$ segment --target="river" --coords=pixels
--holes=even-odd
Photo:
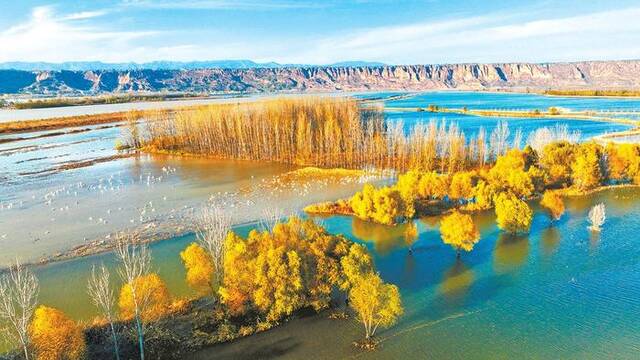
[[[639,314],[640,268],[637,263],[640,254],[629,235],[640,232],[638,191],[619,190],[569,201],[569,211],[556,226],[550,227],[544,215],[537,214],[529,237],[510,240],[496,230],[491,213],[476,215],[482,230],[482,241],[459,261],[439,240],[436,218],[418,220],[420,236],[412,245],[404,238],[402,229],[391,229],[340,216],[323,220],[329,230],[367,244],[384,279],[400,286],[406,311],[398,325],[380,333],[384,346],[377,352],[360,354],[350,345],[363,331],[355,321],[327,320],[325,315],[306,317],[259,335],[207,349],[198,357],[248,358],[252,355],[316,358],[359,356],[378,358],[419,356],[433,358],[591,358],[631,358],[638,350],[640,328],[632,314]],[[176,297],[190,294],[178,254],[194,237],[184,226],[192,223],[198,210],[212,195],[241,194],[254,211],[240,222],[249,222],[268,206],[278,205],[293,214],[309,203],[348,196],[361,186],[360,181],[316,182],[309,184],[287,184],[280,179],[296,167],[277,164],[141,155],[117,159],[68,170],[55,170],[60,166],[108,158],[119,154],[112,148],[121,131],[119,127],[92,126],[66,130],[60,135],[53,131],[19,134],[20,140],[1,143],[15,134],[0,136],[0,267],[18,257],[24,261],[36,261],[97,239],[109,240],[116,231],[125,228],[144,229],[170,239],[152,244],[154,265]],[[558,106],[578,110],[612,111],[619,109],[629,112],[640,110],[640,101],[631,99],[589,99],[545,97],[534,95],[447,92],[421,94],[387,101],[387,107],[426,106],[433,103],[441,106],[479,108],[544,108]],[[40,302],[61,309],[77,319],[88,319],[96,313],[85,294],[87,276],[93,263],[113,264],[113,255],[108,253],[36,266],[41,283]],[[630,125],[569,119],[512,119],[390,110],[387,115],[391,121],[403,120],[408,128],[417,121],[444,120],[456,122],[470,136],[482,126],[489,131],[500,121],[508,121],[512,133],[520,127],[525,136],[537,127],[563,124],[582,133],[582,140],[604,133],[629,129]],[[589,206],[599,200],[607,203],[608,221],[601,236],[592,236],[586,229],[585,214]],[[387,93],[361,96],[391,96]]]

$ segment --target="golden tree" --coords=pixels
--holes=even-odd
[[[571,165],[575,156],[576,145],[566,141],[561,141],[548,144],[544,147],[539,161],[541,166],[549,175],[548,179],[549,185],[558,186],[565,186],[569,184],[571,180]]]
[[[564,202],[558,192],[549,190],[547,190],[543,195],[540,205],[547,211],[552,221],[556,221],[561,217],[565,210]]]
[[[448,196],[453,200],[466,200],[472,196],[472,191],[474,186],[475,172],[458,172],[453,175],[451,179]]]
[[[358,244],[352,244],[349,248],[349,253],[341,258],[342,280],[339,287],[343,290],[349,290],[363,275],[373,271],[373,263],[370,255],[365,246]]]
[[[484,180],[479,180],[475,187],[473,188],[472,195],[474,199],[474,202],[467,205],[468,208],[475,210],[484,210],[489,209],[493,207],[493,199],[496,194],[498,190],[497,186],[488,182]]]
[[[469,252],[480,239],[480,234],[473,221],[470,215],[459,213],[461,212],[455,211],[453,213],[443,218],[440,225],[441,238],[444,243],[450,245],[456,249],[457,257],[460,257],[461,250]]]
[[[254,288],[254,279],[250,268],[252,260],[254,256],[252,246],[248,241],[258,233],[254,230],[249,235],[248,239],[245,240],[233,232],[228,233],[225,241],[224,272],[223,283],[219,290],[222,302],[226,305],[231,314],[235,315],[239,315],[245,312],[250,301]]]
[[[574,186],[581,190],[586,190],[591,189],[600,185],[603,178],[603,171],[601,167],[603,163],[602,158],[602,147],[595,143],[586,143],[580,145],[576,154],[575,159],[571,165],[572,173],[572,178]]]
[[[422,198],[430,199],[435,198],[443,198],[447,194],[449,186],[448,181],[448,177],[444,175],[440,175],[433,171],[424,174],[421,178],[418,184],[418,195]]]
[[[212,259],[208,252],[201,246],[197,243],[192,243],[179,254],[187,271],[186,280],[189,285],[200,294],[215,293],[215,291],[212,279],[214,271],[214,267]]]
[[[51,360],[66,359],[71,360],[83,358],[86,350],[86,345],[84,335],[82,328],[64,314],[60,310],[45,306],[39,306],[36,310],[29,328],[30,334],[37,359],[42,360]]]
[[[365,274],[359,279],[356,282],[349,292],[350,306],[354,309],[357,314],[358,320],[365,326],[365,337],[368,341],[375,335],[376,331],[379,327],[387,327],[393,325],[402,314],[403,310],[400,294],[398,287],[394,285],[384,283],[380,277],[374,273],[370,272]]]
[[[526,202],[522,201],[512,194],[508,193],[501,193],[494,198],[496,219],[499,228],[510,233],[524,233],[528,232],[531,224],[533,214],[532,211]]]
[[[351,252],[357,252],[357,248],[350,249],[350,244],[346,238],[329,234],[326,230],[312,221],[292,217],[286,222],[280,222],[263,231],[252,230],[245,239],[233,233],[229,233],[225,246],[225,273],[222,286],[219,291],[222,301],[233,315],[240,315],[249,309],[253,309],[264,315],[267,321],[274,322],[289,315],[295,310],[305,306],[310,306],[317,310],[328,307],[334,290],[345,285],[345,277],[341,270],[342,260]]]
[[[407,202],[402,196],[400,191],[392,187],[383,187],[377,190],[372,184],[365,184],[363,191],[357,193],[350,199],[350,205],[355,215],[363,220],[371,220],[381,224],[389,225],[393,225],[402,220],[412,218],[415,212],[415,209],[412,202]]]
[[[119,305],[122,318],[126,320],[133,319],[138,311],[143,322],[145,323],[157,320],[166,314],[169,308],[170,302],[169,292],[163,280],[155,273],[150,273],[136,278],[130,283],[127,283],[122,286],[119,298]]]

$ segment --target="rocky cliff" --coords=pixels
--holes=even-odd
[[[493,89],[601,89],[640,89],[640,61],[603,61],[590,62],[534,64],[528,63],[425,65],[379,66],[309,67],[230,69],[215,68],[178,70],[136,70],[126,71],[106,70],[84,71],[38,71],[0,70],[0,93],[51,94],[87,94],[136,91],[232,92],[321,91],[410,90],[414,91],[444,89],[474,90]]]

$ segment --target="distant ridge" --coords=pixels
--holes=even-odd
[[[191,61],[187,62],[169,61],[157,61],[142,63],[129,62],[125,63],[106,63],[97,61],[93,62],[89,61],[53,63],[49,62],[8,62],[0,63],[0,70],[46,71],[94,71],[117,70],[121,71],[138,70],[176,70],[215,69],[242,69],[265,68],[306,67],[317,66],[315,65],[301,64],[281,64],[274,62],[270,62],[260,63],[249,60],[212,60],[210,61]],[[384,66],[385,63],[360,61],[348,61],[325,65],[317,65],[320,67],[344,67],[367,66]]]
[[[131,92],[184,92],[207,93],[237,92],[244,93],[284,92],[305,92],[397,90],[417,91],[454,89],[459,90],[481,90],[504,89],[512,90],[569,89],[640,89],[640,61],[591,61],[567,63],[444,64],[440,65],[387,65],[375,63],[349,62],[324,66],[261,64],[243,60],[228,62],[211,62],[189,63],[161,62],[144,64],[158,69],[99,69],[100,63],[81,63],[85,70],[0,70],[0,94],[63,95],[83,95]],[[186,69],[188,63],[194,69]],[[182,67],[175,70],[169,67]],[[66,63],[69,68],[72,63]]]

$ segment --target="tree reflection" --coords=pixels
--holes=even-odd
[[[443,275],[443,277],[439,287],[439,292],[450,301],[454,301],[457,302],[463,300],[472,284],[475,282],[475,273],[460,260],[456,260],[453,264]]]
[[[529,243],[527,235],[515,235],[504,233],[500,233],[494,252],[494,269],[499,272],[513,271],[518,269],[526,262],[529,251]]]
[[[558,246],[560,242],[560,233],[556,227],[548,227],[542,231],[541,235],[541,239],[542,251],[545,256],[550,256],[554,254],[557,250]]]
[[[406,230],[413,225],[406,224],[402,224],[394,226],[390,226],[378,224],[361,220],[353,216],[352,225],[352,232],[355,237],[363,241],[373,243],[375,251],[382,255],[388,254],[394,250],[406,247],[407,245],[407,235],[412,235],[412,230]]]

